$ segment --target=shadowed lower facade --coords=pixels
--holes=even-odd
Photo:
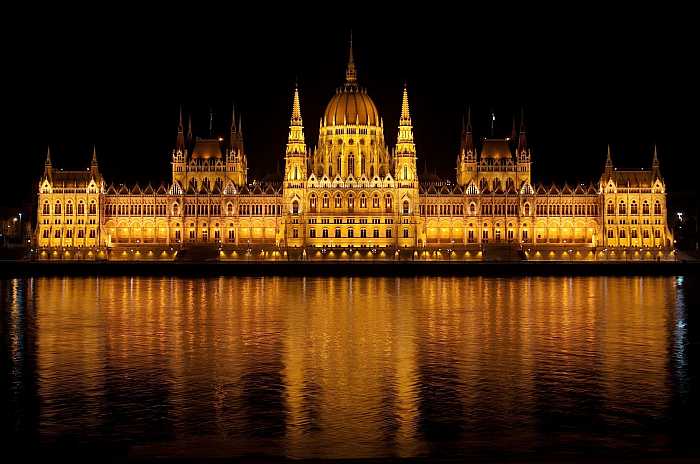
[[[288,139],[284,156],[284,172],[260,181],[247,179],[247,159],[241,122],[234,112],[228,137],[194,137],[190,120],[186,134],[181,110],[176,143],[171,155],[172,181],[167,186],[108,185],[100,172],[95,151],[89,168],[81,172],[55,169],[49,152],[38,188],[38,212],[34,249],[37,259],[108,259],[115,260],[164,259],[272,260],[303,259],[519,260],[524,259],[577,260],[674,260],[673,238],[667,223],[666,192],[655,148],[650,169],[624,171],[615,169],[609,147],[602,177],[596,183],[563,186],[534,184],[531,178],[531,154],[523,117],[517,137],[483,139],[476,144],[469,113],[463,127],[454,180],[441,180],[419,172],[407,89],[404,85],[396,144],[389,148],[384,137],[384,121],[366,90],[359,85],[351,46],[344,84],[336,90],[319,122],[319,141],[313,150],[306,146],[299,89],[294,89]]]

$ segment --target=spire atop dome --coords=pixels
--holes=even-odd
[[[346,72],[346,85],[356,85],[357,83],[356,67],[355,66],[353,52],[353,46],[352,31],[350,32],[349,53],[348,62]]]

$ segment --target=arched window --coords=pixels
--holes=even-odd
[[[351,192],[348,196],[348,209],[351,211],[355,210],[354,209],[354,196]]]
[[[350,152],[348,159],[348,173],[349,177],[350,175],[354,176],[354,167],[355,159],[353,154],[351,153]]]
[[[336,193],[334,203],[336,208],[340,208],[342,205],[342,198],[340,193]]]
[[[472,215],[476,213],[476,206],[474,202],[470,203],[470,208],[469,206],[470,214],[472,214]]]
[[[645,215],[649,215],[650,213],[649,205],[647,201],[644,201],[642,208],[643,210],[643,214]]]
[[[46,215],[50,214],[50,207],[48,201],[45,201],[43,205],[43,208],[42,213]]]
[[[391,212],[392,210],[392,198],[391,194],[386,194],[385,201],[385,208],[386,212]]]
[[[365,193],[362,193],[360,197],[360,208],[366,208],[367,206],[366,196]]]
[[[342,176],[342,158],[339,154],[337,157],[337,173]]]
[[[408,200],[404,200],[403,203],[403,214],[409,214],[409,204]]]
[[[636,202],[634,201],[632,201],[630,210],[632,215],[637,215],[638,213],[638,207]]]
[[[365,174],[366,172],[366,158],[365,156],[361,156],[361,174]]]
[[[329,197],[327,193],[324,193],[323,198],[322,207],[325,208],[329,208]]]
[[[497,178],[493,180],[493,190],[496,191],[501,187],[501,183],[500,179]]]
[[[480,190],[483,191],[487,189],[488,185],[488,181],[484,178],[483,177],[480,181]]]
[[[94,200],[90,202],[89,209],[89,214],[96,214],[96,205]]]
[[[656,201],[654,205],[654,214],[656,215],[660,215],[661,213],[661,206],[659,201]]]
[[[174,215],[178,215],[179,213],[179,205],[176,203],[175,202],[172,206],[172,214]]]
[[[61,214],[61,205],[60,201],[57,201],[55,206],[54,209],[54,213],[57,214]]]
[[[310,196],[309,203],[309,208],[311,212],[316,212],[317,200],[317,198],[315,194],[313,194]]]
[[[227,205],[227,215],[233,215],[234,209],[233,204],[229,202]]]
[[[83,215],[85,211],[84,204],[81,200],[78,204],[77,209],[77,214],[82,215]]]
[[[373,196],[373,208],[379,208],[379,198],[378,194],[375,193]]]
[[[408,180],[408,166],[404,165],[403,170],[403,178],[404,180]]]
[[[607,214],[611,215],[615,213],[613,201],[609,201],[607,207]]]
[[[626,213],[626,204],[623,202],[625,201],[621,201],[618,208],[618,213],[621,215],[625,215]]]
[[[509,190],[514,188],[514,181],[510,178],[508,178],[506,182],[506,189]]]
[[[70,200],[67,202],[66,209],[66,214],[68,215],[72,215],[73,213],[73,206]]]
[[[529,203],[525,203],[524,208],[524,214],[525,216],[529,216],[530,214],[530,207]]]
[[[299,214],[299,204],[298,200],[295,199],[292,203],[292,213],[295,214]]]

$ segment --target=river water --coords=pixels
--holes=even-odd
[[[344,278],[227,277],[199,279],[167,277],[41,277],[0,280],[2,418],[3,436],[16,451],[112,454],[137,458],[174,457],[191,459],[251,456],[307,458],[430,457],[497,457],[510,458],[697,455],[698,376],[700,329],[698,278],[680,277],[491,277]]]

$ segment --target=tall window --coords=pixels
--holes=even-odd
[[[615,213],[614,209],[614,205],[613,205],[612,201],[610,201],[607,206],[607,214],[611,215]]]
[[[91,201],[90,205],[89,206],[89,214],[96,214],[96,205],[94,201]]]
[[[354,176],[354,165],[355,161],[354,156],[352,153],[350,153],[348,159],[348,173],[349,177],[350,175]]]
[[[77,214],[82,215],[83,215],[85,210],[84,205],[84,204],[82,201],[78,203],[77,210]]]
[[[385,198],[385,206],[386,212],[391,212],[392,210],[392,199],[391,194],[387,194]]]
[[[632,216],[633,215],[637,215],[638,213],[638,207],[636,202],[634,201],[633,201],[630,208]]]
[[[292,203],[292,213],[295,214],[299,214],[299,202],[295,199]]]
[[[329,206],[329,197],[327,193],[324,193],[323,197],[323,201],[322,204],[323,208],[328,208]]]
[[[312,194],[310,198],[309,203],[310,211],[312,212],[316,212],[316,209],[317,199],[315,194]]]
[[[338,155],[337,160],[337,173],[342,176],[342,159],[340,155]]]
[[[660,215],[661,213],[661,206],[659,201],[656,201],[654,205],[654,214],[656,215]]]
[[[61,214],[61,205],[59,201],[57,201],[54,209],[54,213],[57,214]]]
[[[409,214],[409,204],[408,200],[404,200],[403,205],[403,214]]]
[[[42,213],[46,215],[50,214],[50,207],[48,202],[44,202]]]
[[[336,208],[340,208],[342,205],[342,198],[340,194],[341,193],[337,193],[335,197],[335,206]]]
[[[354,209],[354,196],[351,192],[348,196],[348,207],[349,211],[353,211]]]
[[[406,180],[408,179],[408,167],[405,165],[404,164],[403,171],[403,179]]]
[[[72,215],[73,211],[73,207],[71,202],[69,201],[68,200],[66,207],[66,214],[68,215]]]
[[[644,216],[645,215],[649,215],[650,211],[648,202],[645,201],[642,207]]]
[[[363,192],[360,197],[360,208],[366,208],[367,204],[366,200],[366,196]]]
[[[618,211],[620,215],[625,215],[626,213],[626,206],[624,202],[622,200],[619,205]]]

